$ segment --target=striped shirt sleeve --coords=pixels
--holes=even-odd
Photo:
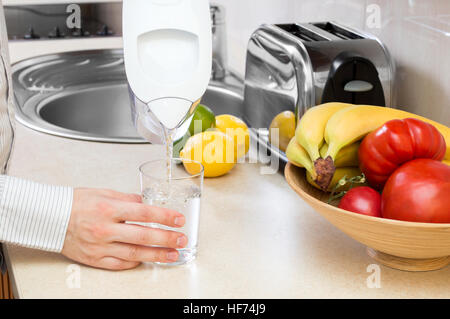
[[[73,194],[73,189],[69,187],[47,185],[5,175],[0,175],[0,242],[31,248],[55,252],[61,252],[63,247],[72,208]]]

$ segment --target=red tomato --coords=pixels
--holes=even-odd
[[[403,164],[414,159],[421,158],[426,158],[440,161],[444,158],[446,150],[446,145],[445,140],[441,133],[432,125],[417,119],[405,119],[403,120],[393,120],[386,123],[379,129],[369,134],[363,141],[359,149],[359,158],[361,171],[364,173],[370,185],[375,188],[382,189],[391,174],[399,167]]]
[[[438,161],[426,159],[418,159],[409,162],[403,165],[392,174],[385,186],[382,196],[382,216],[386,218],[408,221],[419,222],[444,223],[450,223],[450,167]]]
[[[345,210],[365,215],[377,217],[381,217],[381,196],[378,192],[373,189],[369,187],[364,186],[362,187],[357,187],[349,190],[341,200],[338,207]]]

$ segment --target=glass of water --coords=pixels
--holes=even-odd
[[[148,205],[165,208],[177,211],[185,216],[186,224],[181,228],[172,228],[164,225],[152,223],[144,224],[146,226],[184,233],[188,239],[188,243],[186,247],[182,249],[178,249],[179,255],[179,259],[175,262],[164,265],[182,265],[195,259],[197,254],[198,240],[198,233],[201,204],[201,197],[203,185],[204,171],[201,163],[193,161],[182,163],[181,159],[174,158],[169,160],[157,160],[145,163],[140,168],[141,189],[144,203]],[[184,167],[184,164],[189,165],[189,174]]]

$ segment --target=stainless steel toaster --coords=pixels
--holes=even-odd
[[[395,65],[386,47],[375,36],[332,22],[319,22],[317,23],[305,23],[270,25],[263,25],[253,33],[248,44],[246,63],[244,102],[244,117],[262,143],[267,142],[268,133],[267,129],[276,115],[287,110],[294,111],[298,119],[312,106],[328,102],[343,102],[355,104],[365,104],[391,107],[395,106],[395,93],[394,89]],[[282,159],[286,160],[284,153],[270,146]]]

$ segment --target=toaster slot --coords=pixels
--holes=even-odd
[[[330,41],[327,38],[306,28],[301,25],[297,24],[281,24],[276,26],[304,41],[308,42],[321,41]]]
[[[352,40],[363,39],[364,37],[349,30],[341,27],[333,23],[329,22],[326,22],[322,23],[313,23],[313,25],[327,32],[332,34],[337,37],[343,40]]]

